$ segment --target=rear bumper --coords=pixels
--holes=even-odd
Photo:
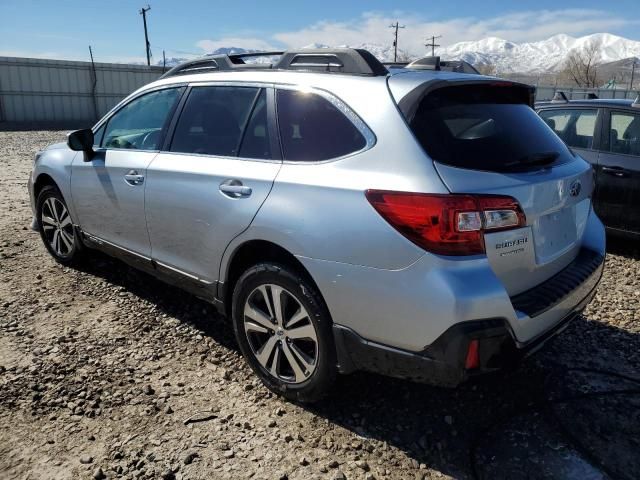
[[[571,320],[577,317],[593,298],[604,267],[604,257],[593,251],[581,251],[577,259],[555,276],[534,289],[511,299],[515,307],[526,304],[532,320],[561,305],[565,315],[534,337],[525,342],[519,341],[509,321],[503,318],[494,318],[461,322],[450,327],[425,349],[419,352],[408,351],[366,340],[351,329],[340,325],[334,325],[334,335],[337,351],[339,368],[342,373],[364,370],[424,383],[453,387],[472,377],[516,366],[521,359],[539,349],[550,339],[565,329]],[[478,340],[480,366],[471,370],[465,369],[465,360],[471,340]],[[574,304],[568,309],[566,305],[570,301]]]

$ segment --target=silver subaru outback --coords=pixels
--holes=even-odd
[[[37,154],[29,184],[35,223],[47,250],[59,263],[73,265],[94,249],[102,250],[213,303],[231,320],[241,350],[252,369],[270,389],[295,401],[315,401],[328,391],[337,374],[363,370],[451,387],[473,376],[511,366],[565,327],[591,300],[602,272],[605,252],[604,227],[592,210],[593,173],[590,165],[572,152],[534,112],[532,87],[478,75],[443,71],[436,60],[429,71],[398,67],[389,71],[367,51],[347,49],[281,51],[272,64],[252,62],[248,55],[206,57],[175,67],[159,80],[132,93],[90,129],[72,132],[66,143],[53,145]]]

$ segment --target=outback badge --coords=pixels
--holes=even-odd
[[[572,197],[576,197],[580,194],[581,190],[581,182],[578,180],[576,180],[570,184],[569,192]]]

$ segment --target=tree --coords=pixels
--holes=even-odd
[[[562,73],[572,80],[580,87],[590,88],[597,87],[599,83],[597,73],[597,60],[601,45],[601,41],[592,41],[583,49],[575,49],[570,52],[567,57],[564,64],[564,68]]]
[[[479,72],[480,74],[488,76],[496,76],[497,74],[497,69],[496,65],[488,63],[485,63],[481,64],[475,65],[475,67]]]

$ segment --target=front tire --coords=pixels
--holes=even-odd
[[[66,203],[59,190],[54,186],[49,185],[44,187],[39,194],[36,202],[37,224],[42,240],[47,250],[56,261],[64,265],[70,265],[79,261],[82,257],[83,247],[77,231],[72,220]]]
[[[232,315],[235,334],[243,355],[255,373],[270,390],[290,400],[305,403],[318,401],[328,392],[336,377],[336,357],[330,317],[322,299],[314,286],[305,278],[289,267],[271,263],[261,263],[247,270],[236,283],[232,301]]]

